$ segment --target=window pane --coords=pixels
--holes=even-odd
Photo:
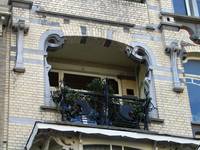
[[[56,72],[49,72],[49,78],[50,86],[57,87],[59,86],[59,74]]]
[[[200,106],[200,86],[193,84],[189,83],[187,84],[188,90],[190,101],[191,109],[192,111],[193,121],[198,121],[199,123],[200,119],[200,108],[199,110]]]
[[[113,144],[112,149],[113,150],[122,150],[122,146],[114,146]]]
[[[108,145],[84,145],[83,148],[83,150],[110,150],[110,146]]]
[[[93,80],[98,77],[85,76],[81,75],[67,74],[65,72],[64,77],[64,84],[70,87],[71,88],[76,89],[80,89],[87,90],[87,85],[93,81],[91,80]]]
[[[124,147],[124,150],[137,150],[139,149],[128,147]]]
[[[185,15],[187,15],[186,4],[185,5],[185,0],[173,0],[174,10],[176,14]]]
[[[116,80],[112,79],[108,79],[107,81],[109,86],[111,87],[114,93],[115,94],[119,94],[118,87],[118,82]]]
[[[189,60],[188,62],[184,64],[184,69],[186,74],[200,75],[200,61],[196,60]]]
[[[199,11],[199,13],[200,13],[200,0],[197,0],[198,11]],[[200,14],[199,15],[200,15]]]

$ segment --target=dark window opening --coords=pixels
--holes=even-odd
[[[83,150],[110,150],[110,145],[83,145]]]
[[[49,72],[48,76],[49,74],[49,78],[50,86],[57,87],[59,86],[59,76],[58,72]]]
[[[139,150],[139,149],[128,147],[124,147],[124,150]]]
[[[173,0],[173,4],[175,13],[178,14],[183,15],[187,15],[187,11],[186,7],[185,0]]]
[[[132,89],[126,89],[127,95],[134,95],[134,90]]]
[[[116,80],[112,79],[108,79],[107,81],[109,86],[112,88],[114,94],[119,94],[118,82]]]
[[[113,145],[112,148],[112,150],[122,150],[122,146],[117,146]]]
[[[99,79],[96,77],[94,77],[81,75],[67,74],[65,72],[64,77],[64,85],[67,86],[68,86],[73,89],[87,90],[87,85],[93,81],[95,79]]]

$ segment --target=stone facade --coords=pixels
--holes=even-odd
[[[178,75],[178,80],[183,88],[182,92],[173,91],[174,87],[174,82],[170,57],[165,51],[174,40],[178,42],[183,41],[192,45],[185,47],[186,52],[200,52],[199,46],[191,41],[189,33],[175,24],[174,18],[170,16],[161,16],[159,12],[173,12],[173,8],[171,0],[148,0],[144,3],[122,0],[103,0],[99,1],[91,0],[33,0],[32,2],[26,1],[11,0],[9,5],[11,14],[9,19],[3,28],[2,34],[0,34],[0,149],[5,150],[23,150],[30,135],[35,121],[60,121],[60,114],[56,111],[40,109],[45,105],[45,59],[45,41],[49,35],[61,33],[63,37],[83,37],[82,27],[86,28],[86,32],[84,36],[105,39],[109,39],[130,46],[136,45],[140,46],[146,50],[152,59],[151,65],[153,72],[155,90],[154,88],[158,117],[154,118],[150,124],[150,131],[154,131],[163,134],[167,134],[175,136],[188,137],[193,138],[191,123],[191,113],[187,89],[184,83],[184,73],[181,57],[177,57]],[[23,67],[19,69],[15,68],[18,61]],[[19,21],[23,21],[23,25],[19,24]]]

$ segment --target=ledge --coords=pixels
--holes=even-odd
[[[31,9],[33,4],[33,2],[28,0],[9,0],[8,4],[13,6],[22,8]]]
[[[156,118],[150,118],[150,123],[163,124],[164,123],[164,119]]]
[[[196,122],[192,121],[191,124],[196,126],[200,126],[200,122]]]
[[[175,31],[179,31],[181,27],[179,24],[166,22],[161,22],[158,27],[161,31],[162,31],[164,27],[169,27],[174,28]]]
[[[54,106],[48,106],[42,105],[44,106],[40,106],[40,109],[43,111],[49,111],[58,112],[59,111],[58,108],[57,108]],[[150,123],[163,124],[164,123],[164,119],[154,118],[150,118]]]
[[[165,16],[169,16],[174,18],[175,20],[179,20],[184,22],[193,23],[199,23],[200,25],[200,17],[189,16],[183,15],[174,14],[174,13],[161,12],[161,15]]]
[[[40,106],[40,109],[43,111],[51,111],[58,112],[58,108],[57,108],[54,106],[48,106],[42,105],[44,106]]]
[[[4,6],[0,6],[0,15],[7,16],[9,16],[11,14],[8,7]]]
[[[115,21],[100,19],[92,17],[88,17],[75,15],[68,14],[56,12],[48,11],[42,9],[35,11],[38,13],[51,15],[63,17],[76,19],[80,19],[84,20],[97,22],[107,24],[111,24],[117,26],[124,26],[128,27],[132,28],[130,27],[135,27],[135,24],[129,23],[127,23]]]

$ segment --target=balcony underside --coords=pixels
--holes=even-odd
[[[34,127],[28,141],[26,145],[26,150],[37,150],[38,147],[47,148],[44,150],[51,150],[56,148],[59,150],[69,148],[67,149],[77,150],[84,149],[84,146],[89,145],[116,145],[118,146],[123,145],[123,141],[126,141],[126,147],[128,147],[132,150],[138,150],[140,149],[151,150],[153,145],[160,147],[158,145],[168,145],[171,149],[172,147],[181,148],[181,150],[191,150],[197,147],[200,143],[199,141],[191,138],[179,137],[172,136],[168,135],[163,135],[151,132],[144,132],[133,130],[126,131],[118,128],[111,128],[107,129],[103,127],[99,128],[96,128],[92,126],[87,126],[70,124],[48,123],[43,123],[37,122]]]

